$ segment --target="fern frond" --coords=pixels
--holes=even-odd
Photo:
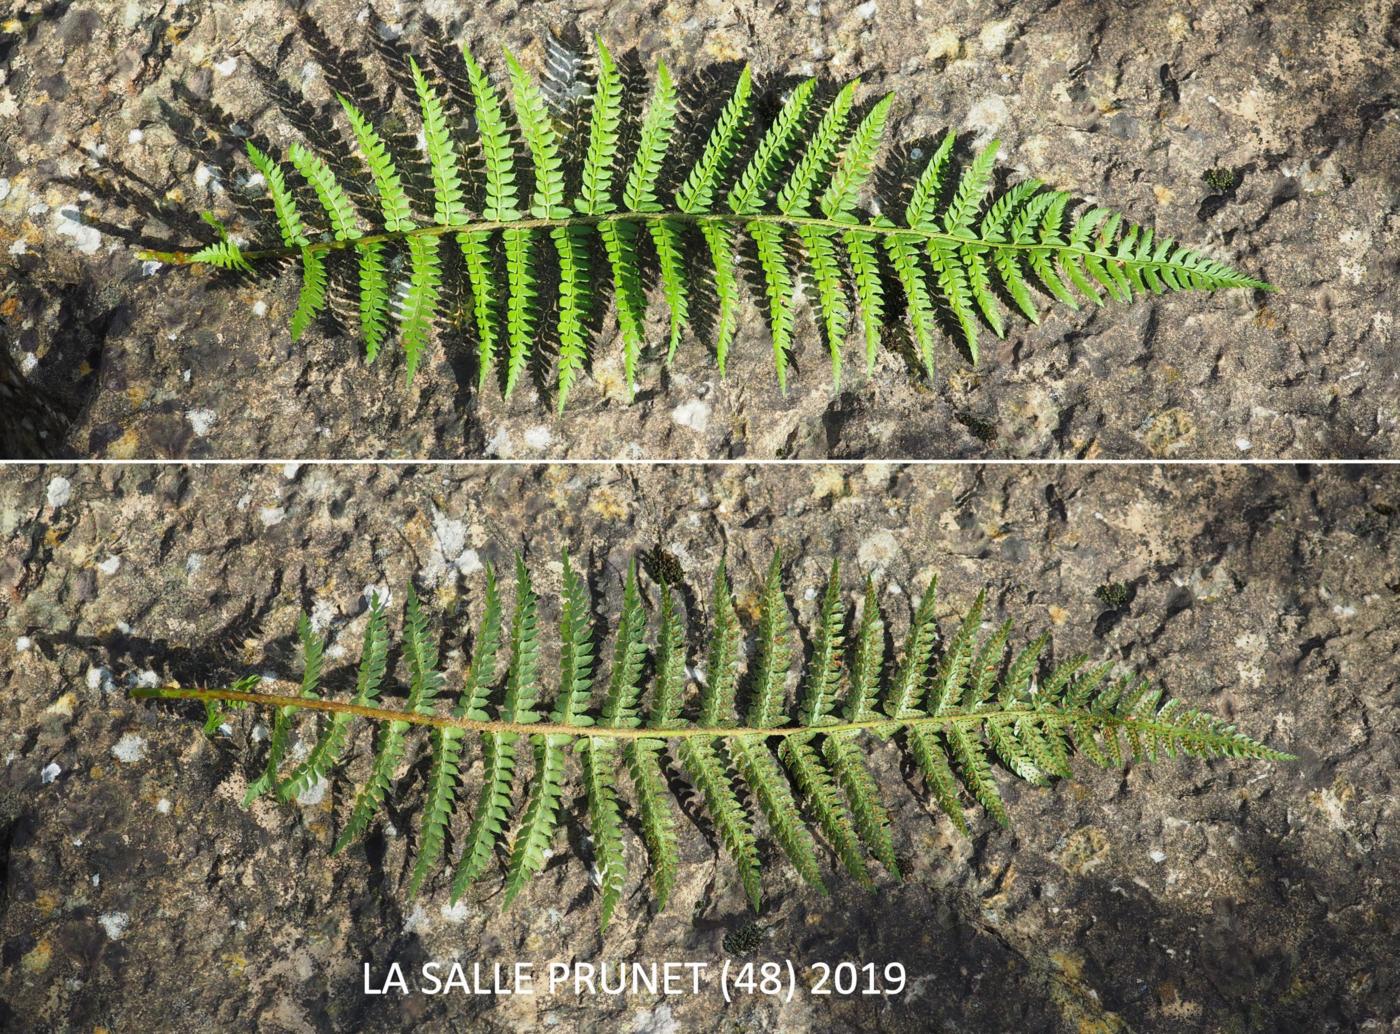
[[[415,226],[400,174],[385,144],[376,129],[351,101],[343,96],[336,95],[350,123],[363,160],[369,171],[380,201],[385,233],[394,234],[410,230]]]
[[[846,84],[837,94],[817,125],[811,140],[786,182],[777,194],[776,203],[779,211],[787,215],[805,215],[808,211],[812,195],[840,144],[859,83],[858,78]]]
[[[636,363],[642,349],[645,306],[638,255],[638,225],[630,222],[609,222],[601,224],[599,231],[603,241],[613,276],[618,323],[624,346],[624,375],[629,395],[634,388]]]
[[[658,59],[655,84],[641,125],[636,153],[624,186],[623,205],[629,212],[642,213],[660,211],[660,206],[656,197],[657,182],[674,127],[678,101],[677,94],[668,69],[664,62]]]
[[[424,236],[408,237],[410,261],[410,281],[408,289],[399,306],[399,316],[402,344],[406,357],[406,380],[411,384],[431,331],[441,285],[441,268],[438,252],[439,238]]]
[[[994,138],[973,160],[964,171],[943,219],[943,225],[948,234],[966,234],[971,227],[991,180],[995,157],[1000,144]]]
[[[905,224],[912,228],[929,228],[939,205],[939,200],[944,188],[944,175],[951,160],[956,135],[950,128],[945,135],[921,173],[914,187],[905,211]]]
[[[917,246],[920,239],[901,235],[886,236],[884,241],[905,297],[907,311],[925,371],[930,379],[934,377],[935,365],[933,335],[935,317],[925,280],[925,273],[919,260]]]
[[[658,912],[663,909],[678,874],[679,854],[674,820],[667,796],[661,757],[666,742],[660,738],[631,741],[623,749],[638,805],[639,819],[652,868],[652,886]],[[664,582],[661,587],[661,612],[654,668],[655,676],[647,719],[648,727],[659,730],[675,727],[680,717],[685,681],[686,634],[672,590]],[[628,576],[635,578],[635,567]]]
[[[388,324],[389,288],[384,258],[384,246],[382,242],[369,242],[358,247],[359,259],[360,313],[361,329],[365,344],[367,361],[373,362],[379,353],[385,339]]]
[[[934,575],[922,596],[906,636],[903,661],[884,703],[884,713],[895,720],[917,712],[923,701],[923,691],[927,678],[927,670],[938,633],[934,617],[937,581]]]
[[[733,93],[723,109],[699,157],[676,194],[676,204],[682,212],[693,214],[709,211],[719,179],[736,150],[746,121],[748,102],[751,90],[751,77],[749,68],[746,64],[741,72]]]
[[[670,331],[667,349],[667,362],[672,361],[679,344],[681,333],[687,324],[689,316],[688,290],[682,255],[682,225],[675,221],[660,219],[650,223],[649,227],[652,239],[658,255],[663,292],[670,314]]]
[[[563,786],[565,749],[571,742],[567,735],[547,734],[532,736],[534,751],[534,774],[528,792],[526,810],[515,838],[508,866],[503,906],[509,906],[529,879],[541,869],[558,823],[558,809]],[[560,619],[561,667],[559,691],[550,719],[555,726],[574,727],[593,725],[593,719],[585,713],[593,676],[593,645],[591,641],[591,620],[586,590],[581,578],[572,570],[567,550],[563,558],[563,611]],[[594,781],[602,776],[594,772]]]
[[[738,284],[735,269],[731,231],[720,223],[701,223],[701,230],[707,244],[714,270],[714,285],[719,305],[715,346],[716,363],[722,379],[725,374],[726,362],[729,349],[736,327],[739,301]]]
[[[780,552],[775,552],[767,573],[760,602],[757,649],[746,719],[750,727],[769,728],[786,722],[789,718],[785,713],[786,682],[790,671],[792,627],[782,589]]]
[[[455,903],[485,870],[508,822],[511,790],[514,778],[518,733],[482,730],[483,776],[474,817],[453,877],[451,896]],[[517,726],[535,723],[541,717],[533,708],[538,657],[537,626],[537,600],[523,562],[516,560],[516,598],[510,629],[510,659],[507,672],[507,691],[498,715],[503,723]]]
[[[589,138],[581,180],[581,192],[575,207],[581,212],[594,215],[606,214],[617,209],[611,194],[619,143],[620,127],[623,114],[623,95],[622,78],[606,46],[598,39],[599,73],[593,96]]]
[[[357,226],[354,205],[327,163],[301,144],[294,142],[289,149],[288,155],[295,168],[312,187],[330,223],[332,233],[336,241],[355,240],[362,235]]]
[[[252,141],[247,141],[246,148],[249,159],[262,175],[267,185],[269,196],[272,201],[283,244],[290,248],[300,248],[310,244],[295,198],[287,187],[284,173],[280,165],[257,148]]]
[[[869,578],[848,666],[839,566],[833,562],[805,656],[799,655],[776,554],[761,587],[743,725],[734,716],[744,633],[724,564],[716,569],[700,698],[687,721],[685,696],[687,635],[673,590],[661,581],[658,636],[648,665],[647,620],[635,563],[628,566],[604,696],[591,702],[596,651],[588,586],[565,553],[558,634],[559,680],[548,718],[540,709],[538,603],[526,565],[517,558],[505,685],[495,687],[502,617],[493,574],[488,568],[482,618],[462,688],[450,712],[442,712],[438,649],[415,591],[407,590],[402,650],[409,679],[402,708],[378,704],[388,646],[381,607],[372,601],[353,700],[319,695],[323,646],[304,616],[297,627],[306,671],[283,695],[253,675],[226,689],[136,688],[137,698],[204,701],[210,723],[227,707],[257,705],[273,712],[272,743],[248,802],[270,789],[285,801],[329,774],[352,722],[364,721],[379,731],[374,756],[335,850],[359,837],[383,807],[411,730],[427,728],[432,755],[408,891],[418,893],[441,865],[468,744],[479,736],[482,765],[477,801],[450,884],[454,901],[487,869],[498,846],[508,846],[503,901],[518,898],[554,844],[564,797],[578,794],[586,814],[603,925],[616,913],[626,881],[627,809],[634,808],[652,868],[653,893],[660,908],[674,887],[679,861],[676,824],[666,770],[668,749],[697,794],[698,810],[734,863],[745,894],[755,909],[762,903],[759,841],[750,800],[768,833],[806,881],[825,888],[816,835],[827,841],[845,873],[862,884],[873,880],[869,857],[898,876],[892,818],[866,759],[871,737],[896,737],[922,774],[934,803],[964,833],[972,828],[963,793],[1001,824],[1008,820],[994,765],[1035,787],[1069,773],[1072,752],[1103,766],[1170,757],[1288,759],[1222,719],[1180,704],[1137,676],[1112,677],[1112,665],[1086,668],[1080,658],[1057,666],[1032,690],[1046,636],[1011,654],[1009,621],[982,639],[983,593],[940,649],[933,581],[914,611],[897,671],[885,678],[882,616]],[[294,718],[303,711],[325,716],[317,744],[284,781],[278,777]],[[534,765],[513,838],[502,844],[511,816],[516,750],[523,738],[533,745]],[[786,682],[795,660],[802,663],[797,719],[785,717]],[[579,758],[580,780],[573,786],[566,760],[571,747]],[[618,786],[625,767],[631,801]]]
[[[816,284],[821,316],[832,363],[833,388],[839,391],[841,368],[841,348],[845,339],[849,317],[849,310],[834,241],[836,232],[826,227],[801,226],[798,231],[808,262],[812,277]]]
[[[859,192],[873,171],[874,156],[879,147],[894,95],[886,94],[872,108],[855,130],[827,187],[819,201],[819,207],[827,218],[843,222],[854,221],[853,212]]]
[[[525,141],[532,158],[534,174],[534,191],[530,213],[536,219],[567,218],[569,213],[562,210],[564,199],[563,163],[552,122],[537,85],[510,51],[506,50],[505,55],[512,84],[516,111]]]
[[[512,147],[500,95],[468,47],[463,47],[463,56],[474,106],[474,115],[479,137],[485,172],[483,218],[492,221],[508,221],[520,218],[518,192]]]
[[[807,79],[795,88],[782,106],[776,118],[765,132],[748,163],[726,199],[730,209],[737,214],[752,214],[758,212],[773,177],[789,155],[816,86],[816,79]]]
[[[508,397],[512,392],[528,362],[536,317],[536,291],[532,252],[533,236],[530,230],[511,227],[503,230],[507,275],[507,323],[506,330],[508,347],[507,368],[504,394]]]
[[[587,336],[586,323],[590,310],[590,284],[586,226],[556,227],[551,233],[558,254],[560,270],[558,328],[560,343],[558,362],[558,410],[562,412],[573,384],[583,371],[587,358]]]
[[[785,253],[782,230],[777,224],[765,222],[752,222],[747,228],[757,247],[757,255],[765,283],[768,300],[769,318],[775,367],[780,391],[786,393],[788,358],[794,321],[793,300],[793,280]]]
[[[708,726],[733,724],[742,638],[742,632],[734,606],[725,565],[722,560],[717,568],[711,594],[711,637],[706,666],[706,677],[700,698],[701,724]]]
[[[913,183],[898,223],[862,200],[895,108],[892,94],[876,98],[857,119],[859,79],[846,83],[817,114],[815,80],[798,83],[767,122],[749,133],[754,87],[748,67],[741,72],[688,169],[677,167],[678,91],[666,64],[659,60],[630,155],[620,158],[627,109],[622,72],[601,40],[582,155],[573,162],[542,87],[512,52],[504,55],[512,112],[486,70],[465,47],[463,57],[481,159],[481,212],[468,212],[466,173],[441,89],[415,60],[408,61],[432,186],[432,222],[418,226],[384,133],[347,99],[340,98],[380,208],[368,232],[358,227],[355,207],[324,157],[296,142],[287,156],[317,194],[333,240],[309,231],[279,164],[251,145],[247,157],[268,185],[280,247],[244,247],[216,225],[217,241],[190,252],[147,252],[154,260],[246,271],[263,259],[298,258],[304,283],[290,329],[299,338],[325,305],[325,259],[334,250],[358,252],[360,325],[368,361],[378,356],[388,336],[391,300],[411,380],[436,322],[443,273],[430,240],[457,238],[471,295],[480,388],[493,365],[502,363],[501,390],[509,396],[536,355],[558,261],[557,404],[562,411],[588,365],[592,306],[605,276],[612,281],[627,393],[633,397],[646,339],[648,282],[642,240],[654,246],[656,275],[669,316],[664,355],[671,362],[691,326],[695,299],[713,294],[719,305],[710,346],[723,377],[743,303],[734,242],[753,242],[780,392],[787,392],[799,298],[808,295],[831,358],[833,384],[839,391],[845,342],[857,307],[868,372],[873,373],[883,331],[899,308],[906,313],[925,377],[935,378],[940,310],[970,362],[979,363],[979,323],[1004,337],[1007,323],[998,295],[1003,288],[1014,312],[1038,324],[1044,299],[1068,307],[1184,290],[1272,288],[1103,207],[1076,209],[1070,195],[1033,180],[992,191],[997,141],[967,161],[953,183],[955,136],[946,132]],[[387,250],[408,255],[409,290],[390,290]],[[887,259],[905,304],[887,298],[881,273]],[[520,159],[529,162],[532,195],[522,199]],[[699,233],[706,261],[690,260]],[[504,249],[504,271],[496,269],[496,247]]]
[[[290,333],[292,341],[298,341],[326,306],[328,278],[322,254],[308,247],[301,250],[303,279],[296,309],[291,321]]]
[[[347,712],[332,712],[308,755],[277,788],[278,799],[284,803],[293,800],[327,778],[343,752],[353,715]],[[372,600],[363,638],[356,692],[352,702],[356,706],[369,706],[377,699],[378,689],[386,671],[388,639],[383,610],[377,596]]]
[[[878,259],[874,244],[875,235],[864,231],[848,230],[843,233],[856,296],[858,301],[864,335],[867,373],[873,373],[884,319],[884,292],[879,272]]]
[[[296,712],[296,707],[283,707],[274,711],[274,726],[269,738],[268,756],[262,775],[248,787],[243,800],[245,808],[264,793],[281,788],[278,784],[278,773],[289,743],[292,715]],[[304,612],[298,619],[297,632],[301,646],[304,671],[300,696],[314,699],[320,678],[323,659],[324,641],[312,631],[308,616]]]

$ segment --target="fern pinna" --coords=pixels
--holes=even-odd
[[[905,312],[923,371],[934,378],[936,327],[946,324],[975,364],[980,327],[1006,333],[1000,291],[1031,323],[1040,320],[1035,291],[1077,310],[1079,299],[1128,301],[1139,292],[1269,286],[1097,205],[1071,208],[1071,195],[1029,179],[999,194],[993,190],[995,139],[953,176],[953,131],[943,137],[902,203],[884,215],[863,203],[894,103],[890,93],[861,109],[854,80],[823,101],[813,79],[792,88],[771,120],[758,125],[751,75],[746,67],[693,160],[681,156],[678,90],[662,60],[640,118],[627,118],[623,73],[600,40],[590,109],[576,133],[551,111],[540,88],[508,50],[505,55],[514,117],[509,116],[503,93],[467,48],[463,52],[475,133],[452,124],[442,90],[410,60],[431,194],[432,213],[414,211],[400,166],[377,127],[346,97],[338,98],[379,210],[358,210],[325,157],[295,142],[286,156],[299,178],[249,141],[247,155],[265,183],[280,231],[281,246],[245,248],[216,223],[217,241],[195,252],[145,252],[152,260],[250,271],[258,260],[298,259],[303,283],[290,328],[296,340],[327,306],[329,256],[345,250],[356,256],[360,327],[370,361],[382,350],[396,318],[410,382],[428,345],[444,288],[443,238],[456,239],[471,299],[480,385],[496,363],[507,396],[529,366],[546,310],[542,285],[557,278],[557,396],[560,409],[589,362],[590,339],[606,288],[613,293],[629,394],[647,339],[646,252],[653,254],[669,319],[664,351],[669,362],[690,325],[698,289],[716,302],[711,346],[721,375],[738,325],[741,281],[754,269],[769,323],[778,384],[785,392],[799,294],[809,294],[839,388],[843,350],[851,333],[862,340],[867,370],[873,370],[882,331],[898,308]],[[483,171],[475,210],[468,209],[466,162],[469,154]],[[301,212],[310,194],[321,212],[314,232]]]
[[[480,623],[451,705],[439,706],[447,680],[427,618],[410,585],[403,624],[404,702],[394,707],[381,699],[390,645],[385,612],[376,599],[368,615],[354,696],[348,699],[319,695],[323,643],[304,616],[299,625],[305,674],[299,685],[267,691],[253,675],[228,688],[136,688],[137,698],[203,700],[207,732],[218,730],[229,708],[270,707],[274,722],[260,774],[247,790],[245,805],[268,793],[285,803],[333,773],[356,721],[375,727],[378,744],[334,848],[339,850],[362,835],[382,808],[415,728],[427,730],[431,760],[409,885],[411,895],[448,868],[453,901],[503,860],[507,906],[541,868],[557,839],[564,796],[576,796],[592,841],[601,923],[606,926],[627,888],[624,806],[633,812],[650,862],[652,899],[662,909],[678,876],[680,820],[668,786],[677,770],[690,785],[755,910],[761,902],[759,821],[805,880],[824,890],[826,853],[853,880],[869,886],[877,864],[893,877],[901,875],[896,830],[867,756],[871,739],[897,740],[921,773],[931,797],[957,828],[968,833],[967,801],[975,801],[1003,825],[1008,820],[994,763],[1034,786],[1070,775],[1073,753],[1105,766],[1169,756],[1289,759],[1222,720],[1167,699],[1141,678],[1114,675],[1110,663],[1089,667],[1081,656],[1042,670],[1045,635],[1010,653],[1010,621],[984,636],[984,597],[980,594],[950,637],[942,638],[935,617],[935,585],[930,583],[915,611],[897,663],[888,654],[876,587],[867,579],[858,616],[850,620],[838,565],[833,562],[805,652],[796,636],[775,554],[759,593],[752,648],[723,563],[714,576],[706,635],[694,641],[675,587],[659,582],[655,615],[649,615],[634,563],[627,572],[606,673],[600,672],[590,589],[565,553],[557,632],[559,679],[550,703],[542,691],[538,597],[526,566],[517,558],[513,609],[507,625],[494,574],[487,569]],[[301,761],[288,766],[293,719],[300,711],[321,715],[320,731]],[[466,779],[468,749],[481,763],[480,778]],[[446,859],[446,842],[455,822],[456,861]],[[522,782],[516,769],[528,750],[531,774]],[[468,782],[475,782],[474,804],[462,806]]]

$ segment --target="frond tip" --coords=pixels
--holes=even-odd
[[[897,878],[896,822],[870,762],[881,740],[893,740],[922,774],[930,795],[956,828],[968,833],[970,804],[978,804],[998,823],[1008,822],[1001,785],[1012,778],[1040,787],[1069,774],[1074,753],[1102,766],[1175,757],[1290,760],[1220,718],[1165,698],[1144,679],[1071,661],[1035,678],[1048,637],[1010,652],[1011,622],[983,636],[981,594],[949,637],[940,636],[931,583],[912,616],[899,665],[884,664],[884,627],[875,586],[867,580],[858,621],[851,620],[838,566],[833,564],[811,634],[797,635],[776,554],[757,596],[757,626],[746,631],[723,564],[714,578],[706,636],[691,645],[673,588],[661,582],[654,640],[635,563],[627,571],[610,652],[597,641],[589,583],[565,553],[557,632],[558,680],[551,693],[542,688],[538,597],[523,561],[516,560],[514,607],[507,624],[492,570],[487,569],[479,625],[452,709],[439,707],[447,682],[428,615],[410,585],[403,624],[404,705],[381,704],[389,647],[383,610],[375,600],[366,620],[356,691],[350,700],[320,694],[324,643],[304,616],[298,627],[305,677],[286,689],[252,676],[226,689],[136,688],[136,698],[204,701],[211,721],[236,705],[272,709],[273,733],[244,805],[269,792],[285,804],[330,775],[356,724],[372,729],[376,747],[333,850],[346,848],[377,821],[398,777],[416,730],[426,730],[431,760],[408,893],[431,886],[446,862],[448,839],[461,845],[449,888],[454,901],[491,870],[503,850],[506,905],[522,894],[558,844],[561,807],[577,795],[589,827],[604,925],[628,890],[625,810],[632,809],[651,864],[656,905],[664,907],[680,864],[671,774],[683,772],[754,908],[762,904],[761,843],[765,830],[809,884],[825,890],[830,860],[861,884],[872,883],[876,864]],[[304,760],[283,770],[301,716],[317,715],[321,728]],[[483,759],[470,820],[451,838],[473,752]],[[706,656],[703,684],[689,709],[687,656],[692,646]],[[531,746],[530,778],[522,785],[517,768],[519,749]],[[750,631],[757,646],[746,663],[743,645]]]
[[[969,362],[978,363],[980,331],[1005,336],[1009,310],[1039,324],[1042,304],[1078,305],[1181,290],[1272,287],[1101,207],[1075,206],[1070,195],[1029,179],[998,193],[994,185],[998,142],[959,162],[949,130],[904,197],[883,216],[868,198],[896,107],[891,93],[862,108],[857,78],[823,102],[815,79],[795,86],[764,125],[750,125],[764,106],[747,65],[711,126],[684,124],[679,91],[665,62],[658,60],[649,97],[639,112],[627,113],[624,76],[600,40],[588,121],[577,134],[556,123],[539,83],[509,50],[499,84],[469,50],[462,53],[475,125],[455,126],[442,88],[410,57],[413,115],[420,125],[431,194],[416,219],[390,134],[345,97],[338,98],[377,212],[360,211],[334,174],[351,156],[318,154],[297,141],[286,157],[321,205],[310,226],[282,164],[249,142],[246,156],[267,186],[278,243],[244,248],[213,219],[217,240],[191,252],[145,252],[148,259],[250,272],[261,260],[298,259],[304,284],[290,326],[296,341],[326,306],[334,250],[356,253],[361,331],[368,360],[379,354],[395,315],[409,381],[426,356],[447,289],[436,244],[442,235],[457,238],[472,300],[478,386],[497,363],[506,396],[541,354],[540,332],[557,325],[555,385],[560,410],[590,365],[591,305],[611,280],[627,395],[633,394],[638,363],[647,354],[672,358],[700,320],[692,319],[697,297],[717,300],[711,348],[722,377],[739,322],[741,267],[754,266],[762,279],[753,301],[766,310],[777,382],[784,393],[799,343],[799,300],[804,297],[830,354],[833,384],[839,391],[844,350],[857,327],[867,371],[873,374],[884,327],[904,315],[927,377],[932,381],[938,363],[938,327],[945,324]],[[650,337],[643,270],[654,271],[669,318],[660,340]],[[389,271],[407,267],[409,289],[390,304]],[[688,167],[677,140],[704,140]],[[478,157],[481,185],[469,184],[468,151]],[[899,287],[903,305],[887,305],[884,283]],[[624,124],[637,126],[631,147],[623,148]],[[532,192],[526,199],[519,177],[528,169]]]

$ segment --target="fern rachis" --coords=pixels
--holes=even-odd
[[[915,612],[900,664],[886,664],[883,622],[874,585],[867,581],[859,623],[849,626],[837,565],[827,581],[808,659],[798,645],[776,555],[761,590],[753,661],[744,663],[744,632],[723,566],[716,574],[706,642],[691,644],[675,592],[662,581],[654,641],[635,566],[629,567],[602,697],[594,699],[596,645],[589,589],[565,556],[559,636],[559,678],[548,715],[541,711],[539,605],[526,566],[517,560],[514,608],[508,624],[488,568],[482,617],[455,707],[435,707],[446,677],[419,601],[409,590],[403,651],[409,676],[403,707],[380,701],[388,641],[382,608],[371,607],[355,696],[348,700],[319,695],[322,645],[304,618],[299,628],[306,674],[298,686],[266,692],[253,675],[228,688],[137,688],[136,698],[203,701],[208,733],[217,729],[227,708],[271,708],[278,723],[257,786],[284,801],[330,774],[356,720],[377,732],[369,777],[357,794],[336,849],[360,836],[383,806],[414,729],[426,729],[431,763],[408,891],[414,895],[439,872],[453,824],[463,827],[450,886],[454,901],[503,856],[507,905],[523,890],[556,840],[571,769],[579,769],[580,807],[592,838],[604,926],[627,888],[624,810],[635,812],[651,867],[654,899],[663,908],[678,873],[678,810],[671,801],[666,771],[674,764],[692,784],[755,909],[761,905],[761,827],[809,882],[825,890],[823,842],[848,875],[868,885],[877,863],[897,878],[896,830],[866,755],[873,739],[894,739],[914,760],[939,808],[966,833],[965,793],[1002,824],[1007,818],[994,765],[1035,786],[1069,774],[1075,752],[1102,766],[1174,756],[1288,759],[1221,720],[1166,700],[1143,680],[1070,661],[1035,679],[1047,636],[1009,655],[1010,622],[983,638],[981,595],[940,653],[932,585]],[[284,774],[281,767],[297,714],[318,715],[320,730],[305,760]],[[476,749],[484,761],[472,816],[458,820],[468,755]],[[704,680],[693,703],[688,703],[686,654],[693,644],[707,655]],[[516,762],[523,744],[532,745],[533,764],[522,802]],[[786,688],[794,666],[802,667],[795,701]],[[510,657],[499,679],[498,653]]]
[[[1069,194],[1029,180],[996,195],[992,188],[997,141],[993,141],[953,177],[953,133],[948,133],[916,179],[899,222],[862,206],[895,100],[887,94],[861,113],[853,80],[822,105],[814,79],[796,86],[767,125],[754,125],[754,87],[746,67],[688,169],[679,155],[679,94],[663,61],[639,118],[630,120],[620,71],[600,41],[589,114],[576,134],[550,114],[537,84],[507,51],[508,90],[501,91],[469,50],[463,51],[476,125],[471,135],[453,125],[435,86],[415,60],[410,62],[431,188],[431,214],[414,212],[399,163],[372,121],[343,96],[339,102],[379,210],[361,215],[325,159],[298,143],[289,148],[290,170],[249,142],[247,156],[266,184],[282,243],[244,249],[210,216],[219,240],[194,252],[147,252],[152,259],[249,271],[255,263],[292,258],[302,267],[302,289],[290,326],[295,341],[328,305],[329,256],[343,251],[355,254],[360,325],[368,359],[377,356],[396,318],[410,382],[423,358],[445,285],[440,237],[457,240],[470,290],[480,383],[495,365],[508,396],[531,361],[546,313],[543,285],[557,280],[557,399],[561,409],[590,360],[590,321],[606,290],[613,294],[629,394],[646,340],[645,270],[653,254],[668,318],[664,354],[673,358],[689,325],[696,291],[711,293],[718,305],[712,347],[722,375],[735,329],[743,262],[751,256],[761,279],[778,383],[786,391],[800,283],[806,283],[838,388],[848,336],[858,330],[868,371],[873,369],[882,329],[902,306],[925,374],[935,375],[937,326],[944,322],[975,364],[981,328],[1001,337],[1006,331],[999,291],[1031,322],[1039,322],[1034,293],[1078,309],[1075,291],[1092,302],[1186,289],[1269,288],[1267,284],[1095,206],[1071,212]],[[480,211],[466,207],[466,145],[479,154],[484,178]],[[404,254],[408,290],[395,293],[388,282],[389,251]],[[298,196],[313,198],[325,229],[313,231]],[[638,123],[629,153],[623,146],[624,126]],[[492,259],[500,239],[504,270]]]

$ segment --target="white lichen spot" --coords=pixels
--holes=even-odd
[[[203,555],[198,553],[190,553],[184,565],[187,576],[191,576],[199,572],[202,568],[204,561]]]
[[[138,128],[133,128],[128,135],[128,142],[131,144],[140,144],[144,139],[144,134],[142,130]]]
[[[11,191],[11,184],[9,179],[5,178],[0,178],[0,202],[4,201],[8,198]]]
[[[289,462],[284,465],[282,470],[283,476],[286,480],[291,481],[295,479],[302,465],[300,462]]]
[[[476,550],[472,549],[466,549],[457,560],[457,568],[462,575],[469,575],[477,573],[483,570],[484,566]]]
[[[125,733],[111,749],[112,755],[119,761],[123,763],[133,763],[141,761],[145,757],[146,741],[140,736],[133,733]]]
[[[58,777],[62,771],[61,766],[54,762],[50,762],[40,771],[41,785],[51,785]]]
[[[855,10],[857,15],[864,20],[869,20],[873,19],[877,11],[877,3],[873,0],[867,0],[867,2],[859,4]]]
[[[31,638],[27,636],[20,636],[15,641],[15,648],[17,652],[25,652],[32,648],[33,642]]]
[[[329,600],[317,599],[313,605],[309,619],[312,629],[319,633],[325,630],[335,618],[336,610]]]
[[[88,689],[94,691],[109,692],[113,690],[115,686],[110,670],[104,667],[93,666],[88,668],[85,675],[85,681]]]
[[[402,929],[405,934],[423,934],[428,932],[432,926],[427,913],[421,904],[415,903],[409,914],[404,920]]]
[[[965,125],[975,133],[974,146],[978,149],[985,147],[1000,131],[1009,117],[1009,109],[1005,99],[996,95],[989,95],[975,102],[968,111],[964,121]]]
[[[258,299],[252,306],[252,311],[254,315],[260,318],[265,317],[268,311],[268,307],[265,301]]]
[[[928,56],[932,59],[941,59],[954,60],[962,54],[962,42],[956,30],[950,27],[945,27],[931,33],[928,38]]]
[[[509,433],[506,429],[502,428],[486,443],[484,450],[485,456],[506,459],[513,458],[514,450]]]
[[[226,77],[232,76],[237,69],[238,63],[237,58],[232,56],[213,65],[214,69],[222,75]]]
[[[653,1010],[639,1010],[636,1014],[633,1028],[634,1034],[679,1034],[681,1026],[674,1016],[670,1005],[662,1003]]]
[[[22,238],[19,238],[12,243],[8,250],[9,255],[16,257],[22,256],[28,253],[28,242]]]
[[[47,503],[50,508],[57,509],[67,504],[71,497],[71,484],[67,478],[56,476],[50,480],[47,486]]]
[[[682,403],[673,410],[671,415],[674,422],[679,425],[701,434],[706,432],[712,408],[706,403],[698,399],[694,399]]]
[[[259,518],[262,523],[265,527],[271,527],[281,523],[285,520],[287,513],[285,508],[277,506],[262,507],[258,512]]]
[[[995,21],[984,24],[979,33],[979,43],[983,50],[992,54],[999,54],[1005,47],[1012,37],[1014,32],[1014,21],[1008,20]]]
[[[329,781],[323,778],[309,785],[297,795],[297,804],[307,807],[318,805],[324,800],[329,786]]]
[[[172,809],[172,803],[168,798],[162,797],[156,802],[155,806],[158,813],[162,815],[169,815]]]
[[[99,918],[99,922],[109,938],[114,941],[121,939],[129,925],[129,914],[121,912],[103,913]]]
[[[465,899],[441,906],[440,912],[443,919],[452,923],[464,923],[471,913]]]
[[[1166,853],[1159,849],[1154,849],[1149,852],[1149,857],[1152,862],[1159,864],[1163,863],[1167,857]]]
[[[81,223],[81,214],[75,206],[63,206],[56,211],[54,218],[54,228],[57,235],[72,237],[75,248],[82,254],[94,256],[101,246],[101,233],[95,228]]]
[[[867,536],[858,549],[857,560],[862,569],[869,569],[885,565],[897,555],[899,548],[896,538],[890,531],[877,531]]]
[[[1245,452],[1251,449],[1252,443],[1250,439],[1242,437],[1236,439],[1234,443],[1238,451]]]
[[[218,418],[216,412],[211,409],[204,408],[188,411],[185,415],[187,420],[190,424],[196,436],[203,437],[207,435]]]
[[[365,585],[362,591],[363,598],[369,603],[373,603],[376,599],[381,607],[387,609],[391,604],[393,597],[392,591],[385,582],[375,584],[373,583]]]
[[[137,675],[135,681],[136,686],[144,688],[156,688],[160,686],[161,682],[160,676],[151,669],[147,669]],[[123,635],[130,635],[129,628]]]
[[[96,565],[98,571],[105,575],[109,576],[113,575],[120,569],[121,563],[120,557],[115,555],[110,555],[107,559]]]
[[[527,447],[540,451],[547,449],[552,442],[552,434],[547,427],[540,425],[526,430],[524,434],[524,440]]]

